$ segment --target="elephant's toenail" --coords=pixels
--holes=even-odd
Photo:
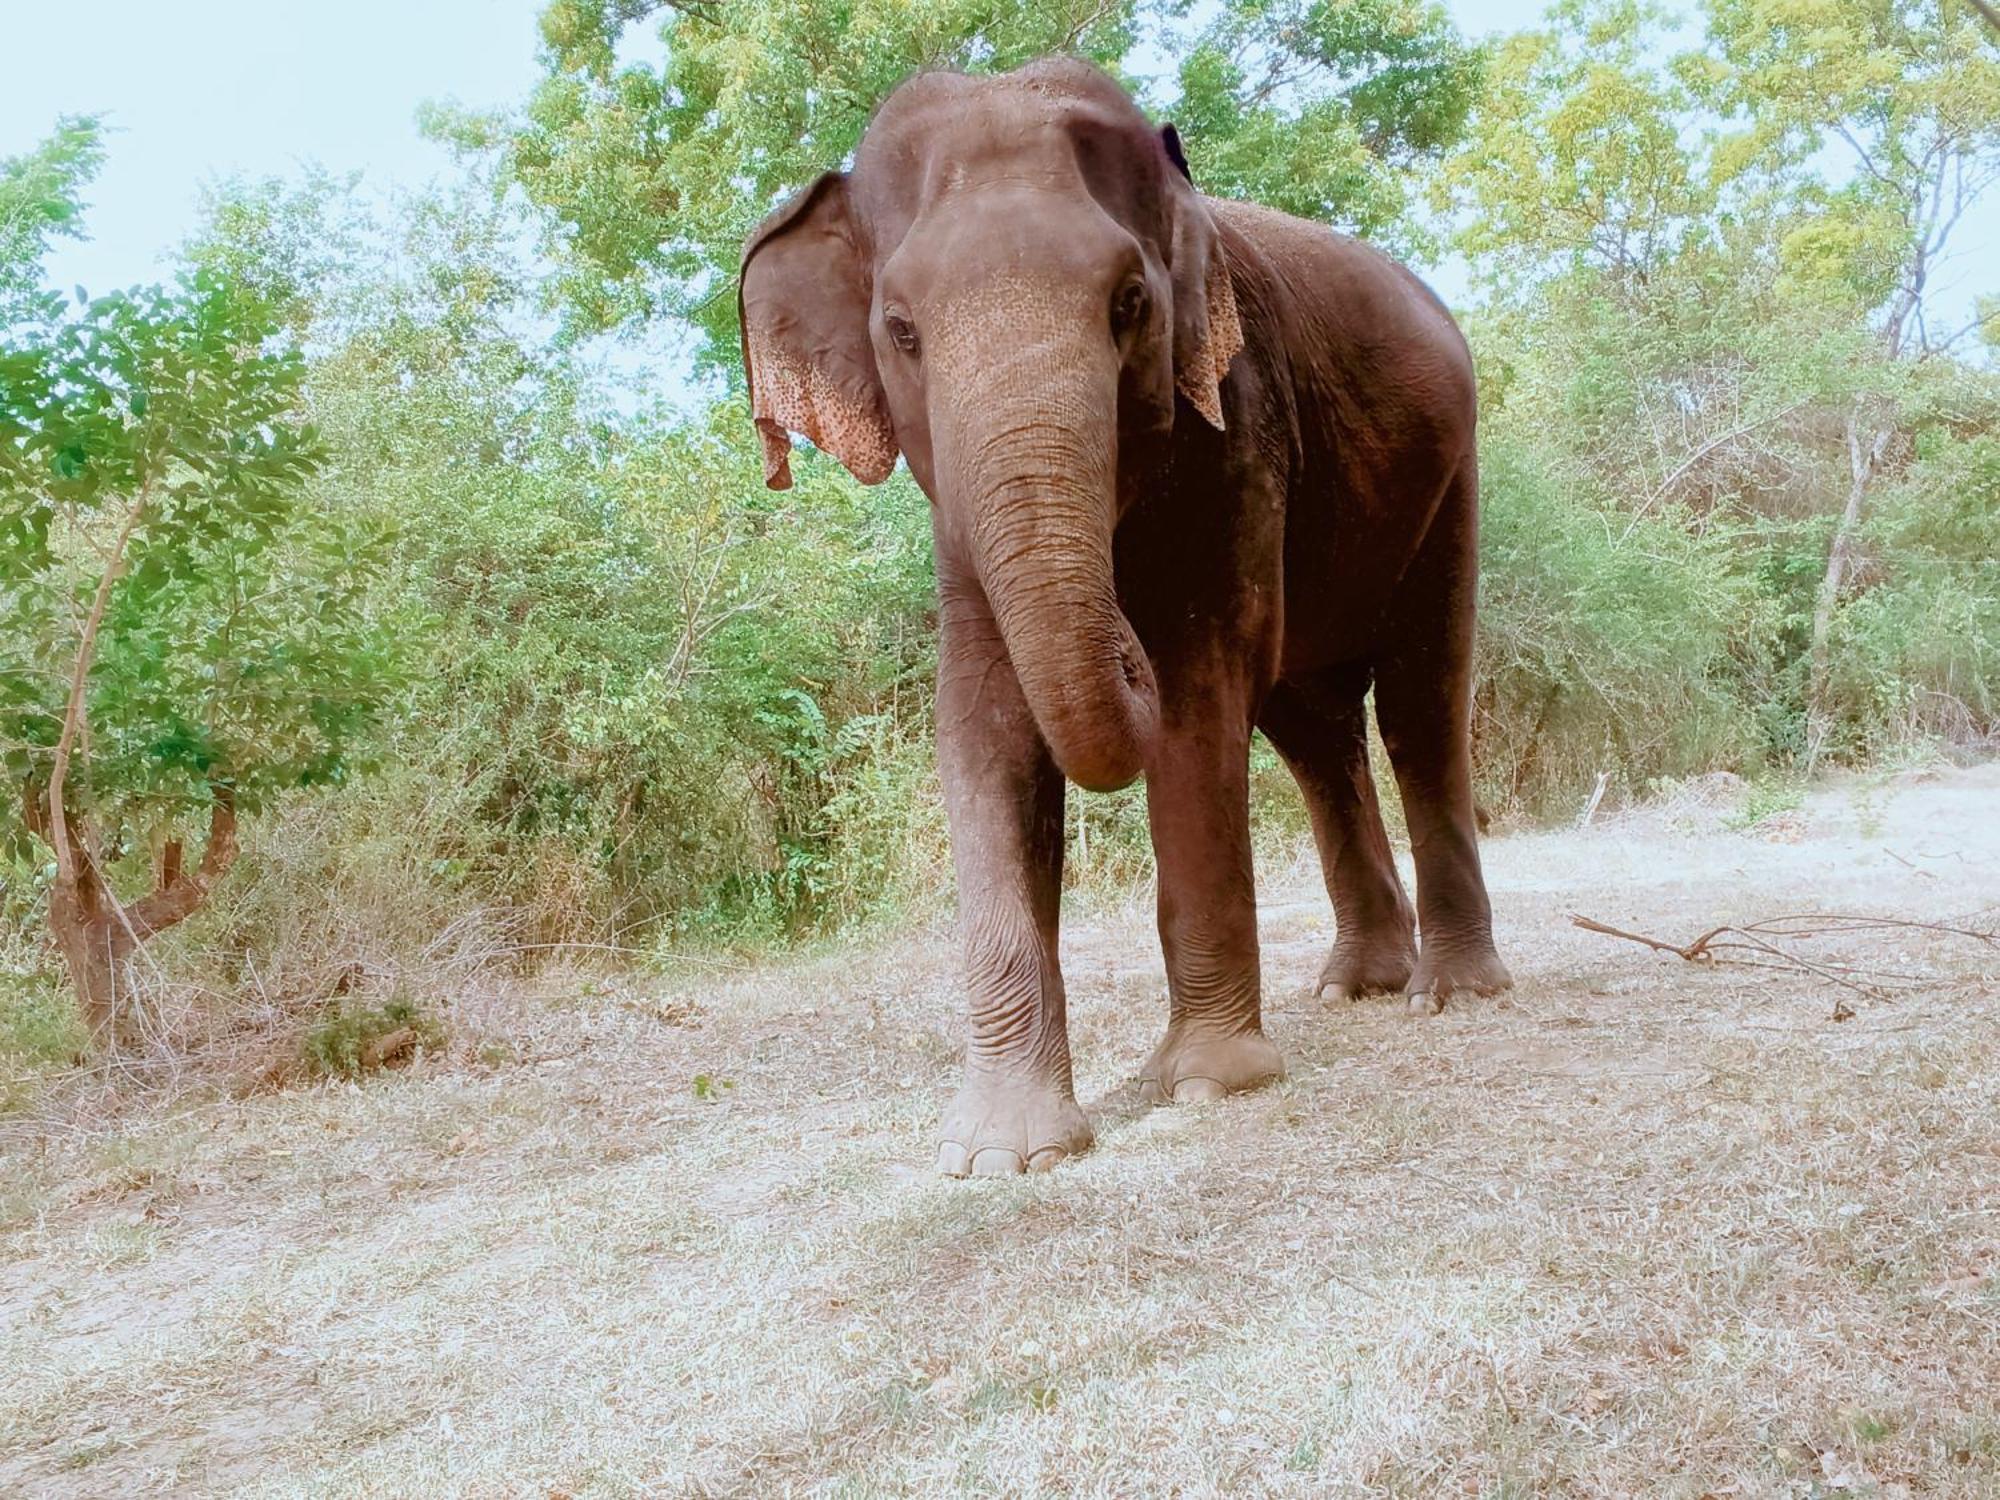
[[[1173,1093],[1174,1102],[1187,1103],[1209,1102],[1224,1098],[1228,1092],[1219,1081],[1208,1077],[1192,1076],[1177,1081]]]
[[[1432,992],[1422,992],[1411,995],[1408,1004],[1409,1013],[1413,1016],[1426,1017],[1440,1015],[1444,1006],[1442,998]]]
[[[996,1147],[985,1147],[974,1153],[971,1163],[971,1173],[976,1176],[1017,1175],[1025,1169],[1020,1154],[1008,1148]]]
[[[1036,1151],[1030,1158],[1027,1164],[1027,1171],[1034,1173],[1050,1171],[1069,1157],[1067,1150],[1059,1146],[1048,1146]]]
[[[946,1141],[941,1144],[936,1169],[939,1175],[957,1178],[968,1176],[967,1154],[963,1146],[955,1142]]]

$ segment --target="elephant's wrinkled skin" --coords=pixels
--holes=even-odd
[[[1475,840],[1468,729],[1476,567],[1475,388],[1467,348],[1444,307],[1409,273],[1369,248],[1308,222],[1194,192],[1173,130],[1155,131],[1115,83],[1084,63],[1051,59],[999,78],[920,74],[882,104],[848,173],[827,175],[762,224],[745,250],[741,300],[745,355],[769,484],[789,485],[789,431],[805,434],[867,483],[886,478],[899,451],[932,501],[941,613],[938,738],[960,894],[971,1025],[965,1085],[946,1116],[940,1168],[952,1174],[1039,1170],[1088,1147],[1092,1128],[1074,1099],[1057,940],[1065,777],[1096,790],[1146,777],[1171,1004],[1166,1034],[1142,1072],[1147,1094],[1162,1100],[1207,1099],[1281,1077],[1282,1060],[1263,1032],[1247,800],[1248,736],[1261,726],[1304,789],[1337,916],[1337,939],[1318,984],[1342,994],[1408,989],[1423,1010],[1454,992],[1504,988]],[[1370,684],[1410,827],[1419,891],[1414,911],[1396,875],[1370,775],[1362,703]]]

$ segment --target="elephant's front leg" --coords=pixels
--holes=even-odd
[[[1284,1076],[1283,1059],[1262,1031],[1259,958],[1248,806],[1249,712],[1242,693],[1227,681],[1191,684],[1182,691],[1163,670],[1164,733],[1147,773],[1149,818],[1158,867],[1158,919],[1169,983],[1170,1013],[1167,1034],[1146,1064],[1141,1079],[1145,1096],[1157,1102],[1206,1100],[1259,1086]]]
[[[938,1167],[946,1176],[997,1175],[1047,1169],[1091,1146],[1093,1131],[1074,1097],[1063,984],[1058,965],[1058,916],[1063,850],[1064,783],[1036,727],[985,601],[974,585],[945,583],[942,593],[937,740],[957,878],[970,1022],[964,1084],[945,1115]]]

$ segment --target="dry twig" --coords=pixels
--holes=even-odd
[[[1936,975],[1865,967],[1840,961],[1813,958],[1783,944],[1825,937],[1896,930],[1917,931],[1970,940],[2000,950],[2000,932],[1936,923],[1860,914],[1806,912],[1780,915],[1741,925],[1727,924],[1715,927],[1682,944],[1615,927],[1574,912],[1569,918],[1575,927],[1632,942],[1695,963],[1732,963],[1748,967],[1774,968],[1812,974],[1870,998],[1885,998],[1894,991],[1935,981]],[[1834,1020],[1847,1020],[1853,1013],[1844,1000],[1836,1004]]]

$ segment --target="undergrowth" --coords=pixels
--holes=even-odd
[[[309,1075],[350,1078],[407,1060],[419,1051],[435,1051],[444,1041],[444,1028],[436,1016],[415,1001],[394,999],[377,1006],[339,1004],[307,1032],[300,1047],[301,1060]]]

